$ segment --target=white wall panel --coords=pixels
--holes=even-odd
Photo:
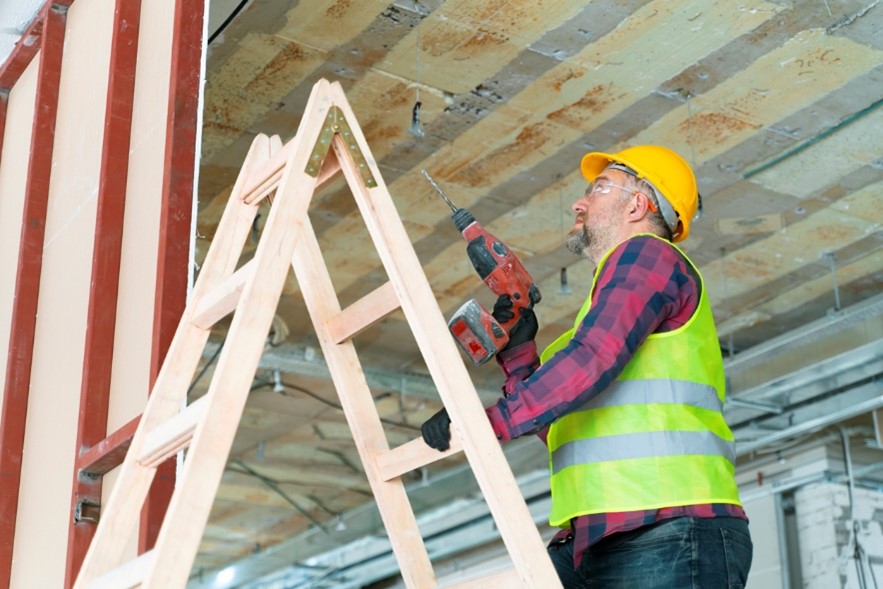
[[[14,297],[22,217],[36,93],[39,54],[26,69],[10,92],[8,99],[2,156],[0,160],[0,358],[4,359],[0,364],[0,383],[4,383],[6,376],[6,360],[9,343],[13,301]],[[5,391],[0,387],[0,404]]]

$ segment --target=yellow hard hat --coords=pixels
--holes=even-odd
[[[646,180],[665,198],[677,214],[677,221],[672,229],[674,242],[683,241],[689,235],[691,222],[696,215],[699,197],[695,177],[689,164],[677,153],[667,148],[654,145],[642,145],[628,148],[615,154],[596,152],[586,154],[581,160],[581,171],[586,180],[591,182],[611,164],[619,164],[628,168],[639,178]],[[660,203],[660,208],[664,208],[664,203]]]

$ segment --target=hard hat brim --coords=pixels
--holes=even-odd
[[[614,155],[601,152],[592,152],[585,155],[581,161],[581,171],[584,178],[591,183],[596,179],[611,162],[618,161]]]

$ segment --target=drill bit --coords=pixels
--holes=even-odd
[[[438,185],[432,178],[425,169],[422,169],[422,173],[451,209],[452,211],[456,212],[458,209],[444,193]]]

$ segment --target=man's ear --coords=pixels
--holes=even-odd
[[[629,201],[627,210],[628,220],[631,222],[637,222],[642,220],[651,214],[653,207],[649,198],[645,193],[639,191],[633,192],[633,197]]]

